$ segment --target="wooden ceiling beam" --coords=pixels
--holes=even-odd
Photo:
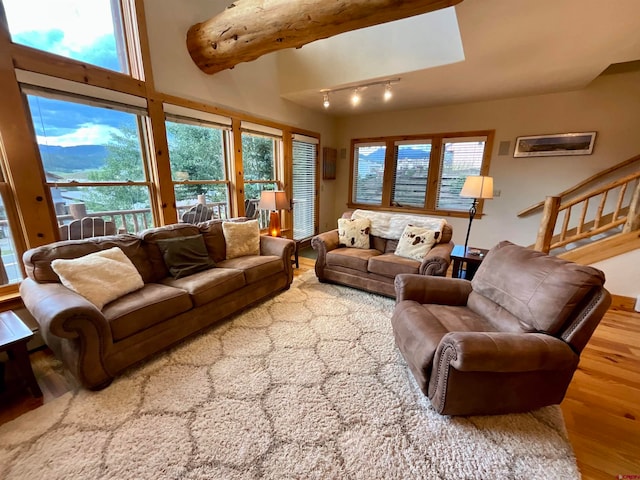
[[[212,74],[232,68],[239,63],[254,60],[265,54],[287,48],[298,48],[308,43],[346,32],[430,12],[459,4],[461,0],[278,0],[237,0],[218,15],[204,22],[193,25],[187,33],[187,48],[194,62],[205,73]]]

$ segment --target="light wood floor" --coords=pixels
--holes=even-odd
[[[570,439],[576,455],[579,467],[585,480],[615,479],[640,475],[640,314],[614,310],[610,310],[601,322],[582,354],[580,364],[561,407],[564,415]],[[0,425],[22,414],[56,398],[73,388],[73,380],[64,374],[61,368],[51,367],[52,354],[47,349],[32,354],[32,362],[35,373],[44,395],[42,399],[34,399],[25,394],[4,402],[0,408]],[[314,261],[300,256],[300,269],[295,270],[296,276],[314,268]]]

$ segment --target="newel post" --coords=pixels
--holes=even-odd
[[[629,210],[627,215],[627,219],[624,225],[622,233],[628,233],[640,229],[640,181],[637,181],[635,189],[629,206]]]
[[[547,196],[545,200],[543,212],[540,225],[538,232],[534,249],[545,253],[549,252],[559,210],[561,198],[557,196]]]

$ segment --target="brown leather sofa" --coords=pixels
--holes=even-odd
[[[394,281],[397,274],[408,273],[424,275],[445,276],[451,261],[450,255],[454,245],[452,241],[452,226],[446,223],[441,233],[441,239],[425,256],[422,261],[401,257],[394,254],[398,241],[370,235],[370,249],[347,248],[339,245],[338,229],[322,233],[312,238],[311,244],[317,255],[315,270],[318,279],[322,282],[332,282],[384,295],[392,298],[396,296]],[[351,218],[351,211],[343,213],[343,218]]]
[[[26,307],[38,322],[43,339],[71,373],[87,388],[98,389],[106,387],[117,374],[133,364],[175,344],[186,337],[276,292],[289,288],[294,276],[290,260],[296,243],[283,238],[260,236],[260,255],[244,256],[227,260],[225,239],[220,219],[196,225],[178,224],[146,230],[138,235],[125,234],[80,240],[62,241],[28,250],[23,257],[28,278],[21,283],[20,292]],[[54,259],[79,257],[118,246],[132,262],[144,280],[144,287],[106,304],[101,310],[80,295],[62,285],[50,264]],[[193,236],[203,234],[209,257],[215,261],[215,267],[180,278],[170,276],[157,242],[162,239]]]
[[[604,273],[594,268],[576,264],[504,241],[490,250],[471,282],[461,279],[400,275],[396,278],[397,300],[392,322],[396,343],[420,387],[440,414],[451,415],[499,414],[526,411],[561,402],[579,362],[579,356],[612,301],[610,295],[604,287]]]

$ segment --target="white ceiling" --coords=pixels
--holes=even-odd
[[[321,89],[351,86],[354,82],[344,83],[345,75],[341,68],[334,68],[333,74],[322,74],[324,85],[311,88],[305,75],[296,75],[297,68],[287,68],[288,60],[279,61],[281,73],[287,74],[286,91],[282,96],[300,105],[335,115],[347,115],[531,95],[578,89],[585,86],[612,64],[640,60],[640,0],[465,0],[455,7],[464,55],[464,61],[418,70],[410,66],[404,71],[398,60],[404,53],[369,56],[368,61],[379,64],[393,64],[394,71],[384,77],[361,78],[357,83],[396,77],[403,79],[394,87],[394,98],[384,103],[378,87],[372,87],[363,93],[362,102],[358,107],[352,107],[349,101],[350,91],[331,95],[331,108],[323,109]],[[355,46],[353,64],[356,68],[362,51]],[[406,33],[406,26],[399,21],[388,25],[398,25],[400,36]],[[296,55],[313,55],[302,47]],[[413,48],[427,48],[415,43]],[[291,53],[279,52],[284,58]]]

